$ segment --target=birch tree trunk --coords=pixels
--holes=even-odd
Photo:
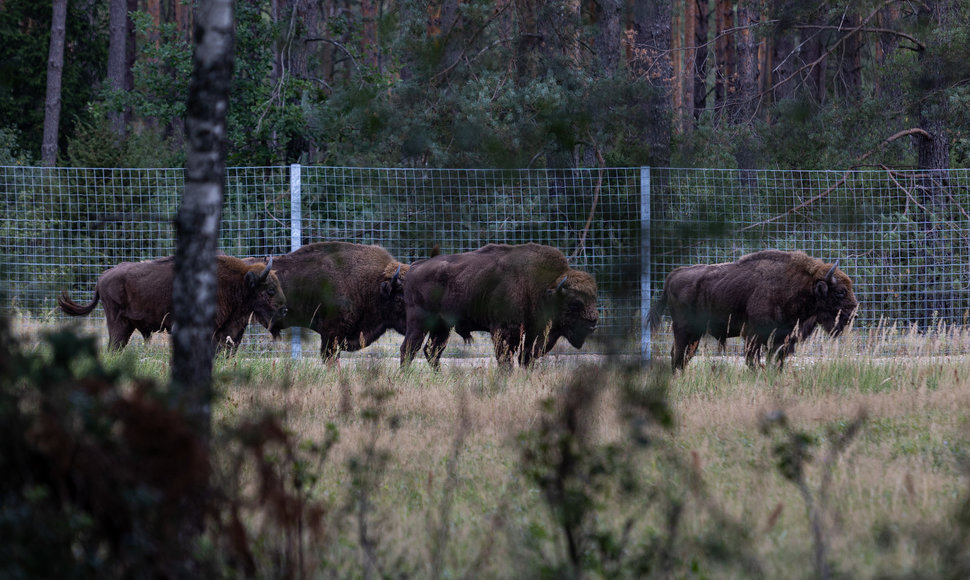
[[[175,276],[173,282],[173,347],[171,372],[172,382],[190,416],[203,436],[208,436],[210,425],[211,374],[214,351],[212,340],[216,310],[216,254],[223,199],[227,135],[226,122],[230,82],[233,68],[233,9],[231,0],[201,0],[198,6],[194,29],[193,73],[190,82],[185,121],[187,149],[184,195],[176,220]]]
[[[59,124],[61,109],[61,92],[66,30],[67,6],[67,0],[54,0],[47,72],[47,86],[46,91],[44,125],[41,152],[43,166],[55,167],[57,159]]]

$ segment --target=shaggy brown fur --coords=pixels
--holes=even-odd
[[[388,329],[393,329],[403,335],[406,331],[402,286],[410,266],[399,262],[380,246],[331,241],[308,244],[293,252],[276,257],[273,266],[287,297],[288,315],[270,330],[277,338],[281,329],[292,327],[303,327],[312,329],[321,335],[321,355],[327,362],[336,359],[341,350],[356,351],[376,341]],[[265,321],[257,317],[257,321],[266,326]]]
[[[407,312],[407,332],[401,348],[401,364],[407,365],[428,334],[428,341],[423,350],[428,360],[436,369],[452,328],[466,340],[470,340],[472,331],[485,331],[491,333],[497,360],[504,366],[510,366],[513,355],[519,350],[519,364],[526,366],[553,347],[560,337],[565,337],[575,348],[580,348],[589,334],[595,329],[598,319],[595,280],[587,273],[571,269],[562,253],[551,247],[531,243],[517,246],[490,244],[476,251],[452,255],[441,255],[413,263],[403,290]]]
[[[166,257],[149,261],[122,263],[104,272],[96,284],[93,302],[83,306],[72,301],[65,290],[58,299],[58,304],[65,313],[74,316],[90,314],[100,300],[105,311],[109,335],[109,348],[124,348],[135,329],[147,340],[153,332],[170,331],[172,324],[172,283],[174,272],[174,258]],[[240,327],[244,329],[251,314],[273,323],[286,314],[285,297],[278,278],[262,264],[250,265],[236,258],[220,255],[217,259],[217,301],[216,328],[212,338],[217,347],[224,347],[228,341],[231,351]]]
[[[673,335],[672,364],[675,369],[684,367],[696,349],[700,339],[706,332],[723,344],[727,337],[742,336],[745,341],[746,362],[752,367],[760,365],[761,349],[768,344],[767,358],[776,356],[779,367],[783,366],[785,357],[794,352],[795,344],[819,326],[837,336],[855,315],[858,304],[852,289],[852,280],[835,266],[801,253],[767,250],[743,256],[735,262],[710,265],[696,265],[677,268],[668,275],[661,296],[648,315],[652,327],[656,328],[665,309],[671,313]]]

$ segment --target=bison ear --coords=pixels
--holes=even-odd
[[[838,267],[840,259],[837,259],[831,268],[825,276],[825,280],[830,283],[834,280],[834,275]]]
[[[244,276],[244,280],[250,288],[256,288],[261,282],[260,277],[261,279],[260,273],[253,271],[248,271]]]
[[[817,280],[814,286],[814,292],[817,298],[823,298],[827,296],[829,288],[829,283],[825,280]]]
[[[388,298],[392,295],[394,291],[400,289],[403,284],[399,277],[401,269],[400,264],[389,282],[386,280],[381,283],[381,294],[383,298]]]

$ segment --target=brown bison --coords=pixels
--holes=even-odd
[[[77,316],[89,314],[101,300],[105,312],[109,336],[109,347],[119,349],[127,344],[132,333],[136,330],[147,340],[153,332],[172,329],[172,284],[174,273],[174,257],[166,257],[148,261],[122,263],[105,271],[96,282],[93,302],[83,306],[73,302],[65,290],[58,299],[59,307],[68,315]],[[221,255],[217,259],[217,299],[216,330],[213,335],[213,342],[219,348],[228,345],[231,352],[240,329],[244,329],[251,314],[272,325],[286,314],[287,308],[279,280],[271,270],[272,260],[267,264],[250,265],[237,258]]]
[[[328,362],[336,360],[341,350],[356,351],[378,340],[388,328],[393,329],[403,335],[405,331],[405,313],[401,286],[410,266],[398,262],[381,246],[330,241],[309,244],[287,254],[276,256],[274,269],[287,296],[288,315],[271,327],[258,314],[256,320],[268,328],[278,338],[280,330],[291,327],[310,328],[321,335],[321,356]]]
[[[423,352],[434,369],[440,367],[440,357],[452,328],[467,341],[471,340],[471,331],[485,331],[491,333],[496,358],[502,366],[511,366],[512,356],[519,350],[519,365],[527,366],[554,346],[560,337],[565,337],[575,348],[580,348],[589,334],[595,329],[598,319],[595,281],[589,274],[570,268],[563,253],[551,247],[531,243],[517,246],[490,244],[476,251],[452,255],[441,255],[413,263],[404,286],[404,299],[407,311],[407,331],[401,349],[401,364],[408,365],[425,338],[430,335]]]
[[[746,255],[734,262],[709,265],[696,265],[677,268],[668,275],[660,298],[650,309],[648,320],[653,328],[658,327],[663,310],[669,310],[673,331],[672,364],[674,369],[683,368],[693,355],[702,336],[707,332],[723,345],[727,337],[744,337],[746,363],[752,368],[761,364],[761,349],[767,345],[767,360],[776,355],[779,368],[783,366],[785,357],[793,353],[796,342],[808,337],[818,325],[836,337],[855,315],[858,304],[852,289],[852,280],[834,264],[826,264],[801,252],[767,250]]]

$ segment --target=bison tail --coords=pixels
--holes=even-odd
[[[57,298],[57,302],[60,308],[67,314],[73,316],[77,316],[86,315],[93,311],[99,300],[99,294],[96,288],[93,300],[88,304],[83,306],[76,303],[70,298],[66,291],[62,291],[61,295]]]
[[[667,306],[667,300],[666,291],[663,291],[659,299],[651,305],[651,307],[648,312],[647,321],[649,323],[651,330],[657,330],[661,322],[662,315]]]

